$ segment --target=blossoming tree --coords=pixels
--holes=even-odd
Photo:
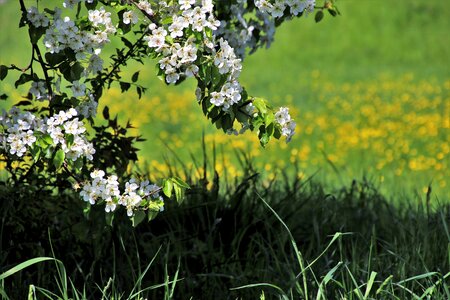
[[[197,81],[196,98],[204,114],[218,128],[229,134],[241,134],[248,130],[256,132],[263,147],[271,138],[291,140],[297,126],[286,108],[273,109],[264,99],[249,96],[239,81],[243,58],[261,47],[269,47],[273,40],[276,27],[286,20],[315,13],[315,20],[320,22],[326,10],[333,16],[339,13],[332,0],[319,4],[314,0],[234,0],[230,1],[188,0],[147,1],[141,0],[63,0],[60,7],[48,8],[45,1],[29,3],[19,0],[22,16],[19,26],[28,28],[32,52],[30,64],[24,68],[2,65],[0,71],[1,80],[14,71],[19,74],[15,86],[29,84],[28,96],[0,116],[0,147],[2,159],[6,164],[12,184],[25,184],[32,173],[47,172],[69,178],[80,193],[82,199],[91,205],[103,204],[106,212],[110,213],[123,206],[136,223],[146,216],[151,220],[164,206],[163,196],[170,197],[173,193],[179,201],[186,184],[177,178],[164,179],[159,186],[141,178],[127,178],[124,174],[128,161],[136,158],[132,142],[139,141],[139,137],[125,137],[129,123],[125,128],[118,125],[116,119],[111,119],[106,108],[102,114],[109,122],[107,127],[94,125],[94,120],[103,91],[118,82],[123,92],[134,86],[139,99],[146,88],[137,83],[139,72],[133,73],[130,83],[123,80],[122,68],[131,60],[148,64],[147,58],[156,59],[158,76],[168,84],[178,84],[191,76]],[[102,50],[113,38],[122,44],[110,59],[110,65],[106,66]],[[86,126],[92,126],[96,135],[89,134]]]

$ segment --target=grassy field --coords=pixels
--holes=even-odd
[[[339,3],[343,16],[336,18],[328,17],[316,25],[312,17],[290,21],[279,28],[275,42],[269,50],[261,50],[245,60],[242,80],[250,94],[265,97],[275,105],[288,105],[299,125],[298,133],[291,144],[273,141],[267,149],[262,149],[252,134],[248,133],[242,137],[230,137],[214,129],[203,117],[201,111],[194,101],[194,82],[188,82],[178,87],[167,87],[156,79],[152,66],[131,66],[130,71],[141,70],[141,83],[150,86],[146,98],[139,100],[133,92],[122,95],[116,87],[112,89],[102,103],[110,106],[123,120],[130,119],[148,141],[142,144],[140,160],[152,169],[162,167],[168,144],[182,159],[189,161],[191,152],[195,156],[199,151],[203,132],[208,143],[215,143],[224,156],[218,168],[239,176],[235,150],[251,153],[259,170],[265,172],[269,178],[275,177],[279,169],[294,171],[290,166],[298,162],[300,176],[313,176],[332,187],[348,183],[355,178],[369,177],[390,195],[406,193],[423,194],[431,183],[437,198],[442,200],[449,186],[445,179],[449,177],[450,106],[449,39],[446,31],[449,26],[450,8],[441,1],[402,1],[383,3],[368,1],[343,1]],[[26,47],[17,42],[16,34],[1,34],[0,63],[13,62],[20,65],[21,59],[27,56]],[[2,6],[3,17],[0,24],[4,28],[16,23],[14,11],[16,4],[11,1]],[[11,87],[3,86],[4,91],[16,93]]]
[[[117,214],[113,227],[105,226],[103,209],[94,209],[87,220],[81,213],[84,204],[74,194],[48,195],[33,191],[32,187],[0,188],[0,240],[0,296],[7,294],[12,299],[104,299],[360,299],[450,299],[450,200],[449,196],[450,160],[450,36],[450,7],[445,1],[405,0],[398,1],[340,0],[338,4],[343,16],[336,18],[327,17],[317,25],[312,16],[282,24],[271,47],[246,58],[242,79],[250,94],[268,98],[274,105],[288,105],[298,125],[298,133],[290,144],[274,140],[264,150],[251,133],[236,137],[223,134],[206,121],[195,100],[193,80],[174,87],[165,85],[157,79],[152,65],[130,65],[129,74],[141,70],[139,82],[150,88],[140,101],[132,91],[124,94],[115,86],[101,100],[123,121],[130,120],[147,141],[140,144],[140,168],[154,176],[181,171],[192,187],[181,207],[168,202],[166,211],[153,221],[132,229],[125,215]],[[20,66],[29,58],[25,31],[16,29],[19,15],[16,1],[9,0],[0,5],[0,64],[13,63]],[[15,90],[12,76],[0,84],[0,94],[7,93],[16,102],[27,90]],[[40,256],[43,261],[23,269],[18,264]],[[203,136],[207,162],[203,163]],[[202,172],[206,164],[207,176]]]

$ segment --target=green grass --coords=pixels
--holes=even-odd
[[[276,105],[287,105],[293,108],[301,131],[287,148],[272,145],[256,157],[260,170],[269,165],[289,168],[291,152],[311,147],[311,155],[301,167],[308,177],[317,172],[316,177],[334,187],[365,175],[380,180],[381,189],[394,197],[403,193],[421,193],[431,182],[438,199],[445,198],[449,184],[444,185],[444,178],[448,177],[449,153],[442,159],[443,169],[437,172],[432,166],[429,170],[419,172],[406,169],[401,175],[394,175],[400,164],[408,164],[413,155],[406,153],[380,171],[373,167],[383,158],[369,150],[374,146],[345,154],[332,168],[325,157],[342,154],[342,150],[333,146],[341,136],[329,130],[323,134],[315,129],[311,135],[305,135],[304,129],[309,125],[315,126],[317,121],[305,117],[309,112],[318,116],[335,117],[342,122],[358,119],[362,107],[352,100],[359,97],[378,97],[387,105],[393,105],[404,94],[413,94],[413,102],[421,99],[414,97],[417,91],[412,88],[426,81],[433,85],[434,92],[423,94],[430,100],[440,98],[442,105],[427,112],[406,106],[402,113],[439,113],[443,116],[448,113],[444,105],[450,95],[447,86],[449,78],[447,62],[450,54],[447,30],[450,24],[450,8],[442,1],[391,1],[380,4],[376,1],[337,1],[343,16],[333,18],[328,15],[317,25],[312,16],[290,21],[278,28],[274,43],[269,50],[262,49],[255,54],[246,58],[241,79],[250,94],[265,97]],[[167,87],[157,79],[152,66],[131,64],[129,74],[141,69],[141,83],[149,87],[148,96],[139,102],[132,92],[119,97],[106,97],[103,103],[118,103],[118,110],[124,120],[129,118],[140,126],[140,133],[150,141],[142,144],[141,160],[148,162],[155,160],[161,162],[167,150],[164,143],[171,144],[181,158],[189,160],[191,153],[197,154],[200,150],[199,142],[203,132],[211,136],[216,133],[223,140],[213,127],[206,122],[194,99],[194,82],[190,81],[178,87]],[[16,1],[8,1],[1,6],[0,27],[10,29],[0,36],[0,63],[13,63],[20,66],[28,60],[29,51],[27,43],[26,30],[15,28],[18,22],[17,5]],[[436,155],[429,148],[437,149],[435,145],[448,143],[450,139],[449,129],[444,127],[439,135],[411,139],[418,156]],[[353,116],[338,108],[329,109],[326,104],[336,97],[349,103]],[[11,75],[0,87],[2,91],[12,92],[13,79]],[[186,114],[181,118],[160,119],[164,115],[169,115],[174,109]],[[398,87],[393,91],[381,89],[384,83],[396,82]],[[170,103],[177,97],[186,105],[173,108]],[[387,121],[392,117],[379,106],[377,113],[383,115]],[[350,86],[350,90],[327,90],[330,85],[336,87]],[[401,78],[413,76],[403,89]],[[162,100],[154,108],[151,103],[155,96]],[[250,151],[257,145],[247,142],[245,149]],[[334,135],[333,141],[326,141],[325,134]],[[325,149],[317,147],[319,140],[326,144]],[[363,84],[363,89],[357,93],[356,86]],[[183,142],[180,147],[173,146],[179,141]],[[225,153],[233,151],[229,148],[224,148]],[[162,137],[161,132],[167,133],[168,137]],[[358,126],[363,127],[367,125],[363,122]],[[152,114],[159,107],[158,114]],[[398,130],[401,135],[402,126]]]
[[[356,182],[332,194],[327,194],[321,186],[309,181],[289,177],[264,185],[253,172],[251,165],[246,165],[246,176],[239,180],[214,176],[208,170],[207,177],[193,180],[185,202],[179,207],[169,202],[166,212],[150,223],[144,223],[133,229],[124,216],[118,214],[113,227],[105,226],[102,208],[92,211],[89,219],[84,219],[80,212],[81,201],[71,198],[58,199],[58,205],[49,210],[44,202],[54,203],[56,198],[41,196],[31,212],[12,206],[11,191],[5,190],[1,196],[3,207],[2,245],[7,246],[1,251],[0,290],[11,299],[23,299],[33,290],[31,299],[39,299],[48,293],[50,299],[184,299],[253,299],[261,295],[269,299],[427,299],[445,299],[449,298],[450,240],[449,228],[450,208],[446,203],[432,210],[427,203],[416,203],[409,198],[404,199],[402,207],[394,206],[374,189],[370,182]],[[16,191],[24,200],[28,197],[26,191]],[[29,224],[24,232],[20,230],[21,224]],[[52,215],[59,216],[59,221],[54,224]],[[58,260],[45,262],[47,256]],[[23,270],[20,261],[29,267]],[[208,181],[212,183],[209,188],[204,188]],[[41,257],[33,261],[27,260],[32,257]],[[44,226],[49,226],[50,237]]]

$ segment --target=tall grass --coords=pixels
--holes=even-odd
[[[286,175],[272,181],[263,181],[254,170],[249,157],[241,157],[244,177],[239,179],[220,176],[214,170],[214,161],[220,157],[205,157],[196,164],[204,167],[204,172],[196,175],[186,166],[169,166],[169,171],[182,170],[192,187],[181,207],[169,202],[166,211],[155,220],[132,229],[124,216],[118,216],[113,227],[106,226],[103,220],[104,211],[95,211],[86,221],[79,211],[61,209],[56,212],[60,219],[58,224],[42,222],[40,230],[46,231],[48,225],[52,233],[53,255],[48,241],[40,241],[35,227],[33,236],[13,236],[11,214],[3,215],[0,287],[3,297],[11,299],[37,299],[179,299],[282,299],[449,299],[450,241],[449,227],[450,207],[447,201],[437,207],[427,207],[427,203],[408,199],[395,206],[375,189],[368,180],[354,181],[352,185],[329,193],[311,179],[302,180]],[[23,269],[14,264],[36,256],[53,257],[56,264],[43,262]],[[68,197],[65,201],[77,204],[82,201]],[[8,200],[8,194],[1,194],[2,205]],[[14,218],[19,219],[22,211],[14,211]],[[42,247],[39,253],[36,248],[40,242]]]

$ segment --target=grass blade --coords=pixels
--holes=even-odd
[[[377,272],[372,271],[368,281],[367,283],[366,290],[364,296],[364,298],[366,298],[368,297],[373,286],[373,284],[377,274]]]
[[[353,275],[349,268],[348,268],[346,264],[345,268],[347,269],[348,273],[349,274],[352,281],[355,286],[355,288],[353,290],[354,294],[355,292],[357,296],[359,299],[364,299],[364,297],[361,290],[356,281],[356,280]]]
[[[329,281],[333,279],[333,276],[334,274],[337,270],[343,263],[344,262],[339,262],[338,264],[329,271],[327,273],[324,277],[322,281],[319,286],[319,290],[316,298],[317,300],[321,299],[325,295],[323,291],[325,286],[327,285]]]
[[[232,288],[229,289],[232,290],[236,290],[248,288],[261,287],[269,287],[274,289],[280,292],[283,299],[289,299],[283,290],[279,287],[273,284],[267,283],[253,283],[255,284],[250,284]]]
[[[140,285],[143,278],[151,266],[158,255],[162,247],[162,245],[161,245],[146,268],[139,276],[131,292],[130,293],[130,297],[129,295],[128,299],[132,299],[136,296],[143,291],[137,291],[135,294],[134,292],[138,287]]]
[[[400,281],[396,283],[396,284],[400,285],[407,282],[415,280],[418,280],[434,276],[440,274],[437,272],[429,272],[427,273],[426,273],[414,276]]]
[[[19,264],[5,272],[1,274],[0,275],[0,280],[2,280],[26,268],[32,265],[45,261],[51,260],[55,260],[56,261],[57,260],[51,257],[36,257],[38,258],[33,258]]]
[[[296,279],[301,274],[303,274],[303,290],[304,296],[306,299],[308,294],[307,291],[308,290],[307,283],[307,279],[305,273],[306,269],[304,268],[303,259],[301,253],[298,248],[294,238],[290,230],[286,224],[270,205],[257,193],[256,192],[257,195],[260,199],[269,209],[275,216],[280,222],[286,230],[288,234],[295,252],[299,265],[301,272],[297,275]]]

